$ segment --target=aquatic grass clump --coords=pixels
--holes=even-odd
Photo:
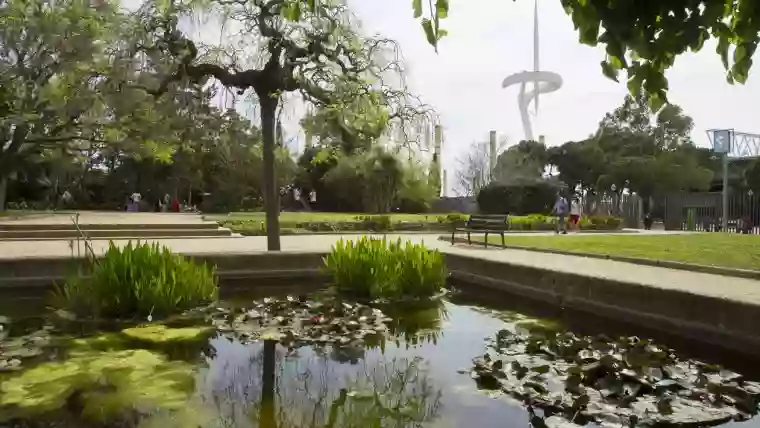
[[[331,276],[333,285],[341,292],[362,298],[379,299],[426,298],[436,295],[445,284],[446,272],[441,253],[427,249],[423,244],[402,243],[400,239],[395,242],[389,242],[385,239],[363,238],[353,241],[339,240],[325,259],[325,271]]]
[[[198,264],[179,255],[173,254],[165,247],[161,248],[158,244],[138,243],[133,246],[131,242],[121,249],[112,243],[103,258],[90,260],[88,272],[70,278],[62,289],[58,288],[54,295],[53,306],[71,311],[80,316],[104,317],[111,318],[158,317],[199,306],[217,299],[218,291],[214,269],[204,264]]]

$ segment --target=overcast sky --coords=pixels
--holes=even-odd
[[[449,17],[444,24],[449,34],[441,43],[438,55],[427,43],[418,22],[412,17],[411,0],[349,0],[350,6],[359,17],[367,34],[380,33],[401,43],[408,70],[408,77],[412,90],[420,95],[442,115],[446,144],[444,158],[446,167],[454,167],[456,156],[476,141],[486,140],[489,128],[507,136],[511,145],[524,138],[517,103],[518,87],[502,89],[501,82],[507,75],[524,70],[532,70],[533,0],[451,0]],[[570,140],[583,139],[593,132],[602,116],[619,105],[627,91],[623,81],[619,84],[603,77],[599,63],[604,57],[603,48],[580,45],[569,17],[564,13],[559,0],[538,0],[540,27],[540,69],[559,73],[565,82],[559,91],[541,96],[539,116],[533,118],[534,135],[545,134],[547,145],[558,145]],[[751,76],[746,85],[729,85],[725,79],[725,73],[712,43],[707,43],[701,53],[684,55],[667,74],[670,82],[669,100],[682,107],[695,121],[693,138],[698,145],[709,145],[705,130],[711,128],[734,128],[738,131],[760,133],[760,82]]]

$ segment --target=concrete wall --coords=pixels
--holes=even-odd
[[[571,309],[684,338],[703,344],[717,346],[747,355],[760,356],[760,333],[755,324],[760,317],[760,305],[753,305],[738,301],[636,284],[634,277],[627,281],[592,276],[580,273],[572,274],[504,262],[496,262],[467,256],[446,254],[445,258],[453,279],[459,284],[489,288],[504,294],[505,298],[512,295],[548,304],[560,310]],[[192,254],[186,256],[216,265],[222,292],[243,290],[272,293],[296,284],[300,291],[307,292],[324,286],[328,280],[321,271],[324,253],[261,252],[230,254]],[[12,260],[0,260],[0,301],[14,302],[18,299],[43,297],[54,281],[63,283],[68,273],[74,272],[84,261],[68,258],[29,258]]]
[[[630,282],[579,274],[571,274],[521,265],[489,261],[472,257],[447,254],[446,261],[453,278],[460,282],[486,287],[553,305],[560,308],[570,308],[679,336],[707,344],[720,346],[728,349],[760,356],[760,331],[756,327],[756,320],[760,319],[760,307],[735,300],[721,299],[700,295],[636,284],[633,277]]]

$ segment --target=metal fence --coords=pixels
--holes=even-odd
[[[722,194],[718,192],[705,192],[703,193],[683,193],[667,195],[665,199],[664,224],[666,230],[682,230],[716,232],[722,230]],[[760,195],[750,192],[741,194],[735,193],[729,195],[727,219],[728,217],[728,227],[727,231],[733,233],[760,234]]]
[[[636,195],[613,193],[602,193],[604,194],[588,195],[582,196],[581,201],[584,215],[604,215],[620,217],[623,219],[624,226],[628,228],[639,228],[642,220],[641,203],[641,198]]]

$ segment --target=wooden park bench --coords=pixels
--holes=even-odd
[[[476,215],[472,214],[463,226],[454,225],[451,241],[454,245],[454,240],[456,232],[466,232],[469,246],[471,243],[471,233],[485,233],[485,245],[487,248],[488,234],[500,234],[503,246],[505,243],[505,231],[510,230],[508,215]]]

